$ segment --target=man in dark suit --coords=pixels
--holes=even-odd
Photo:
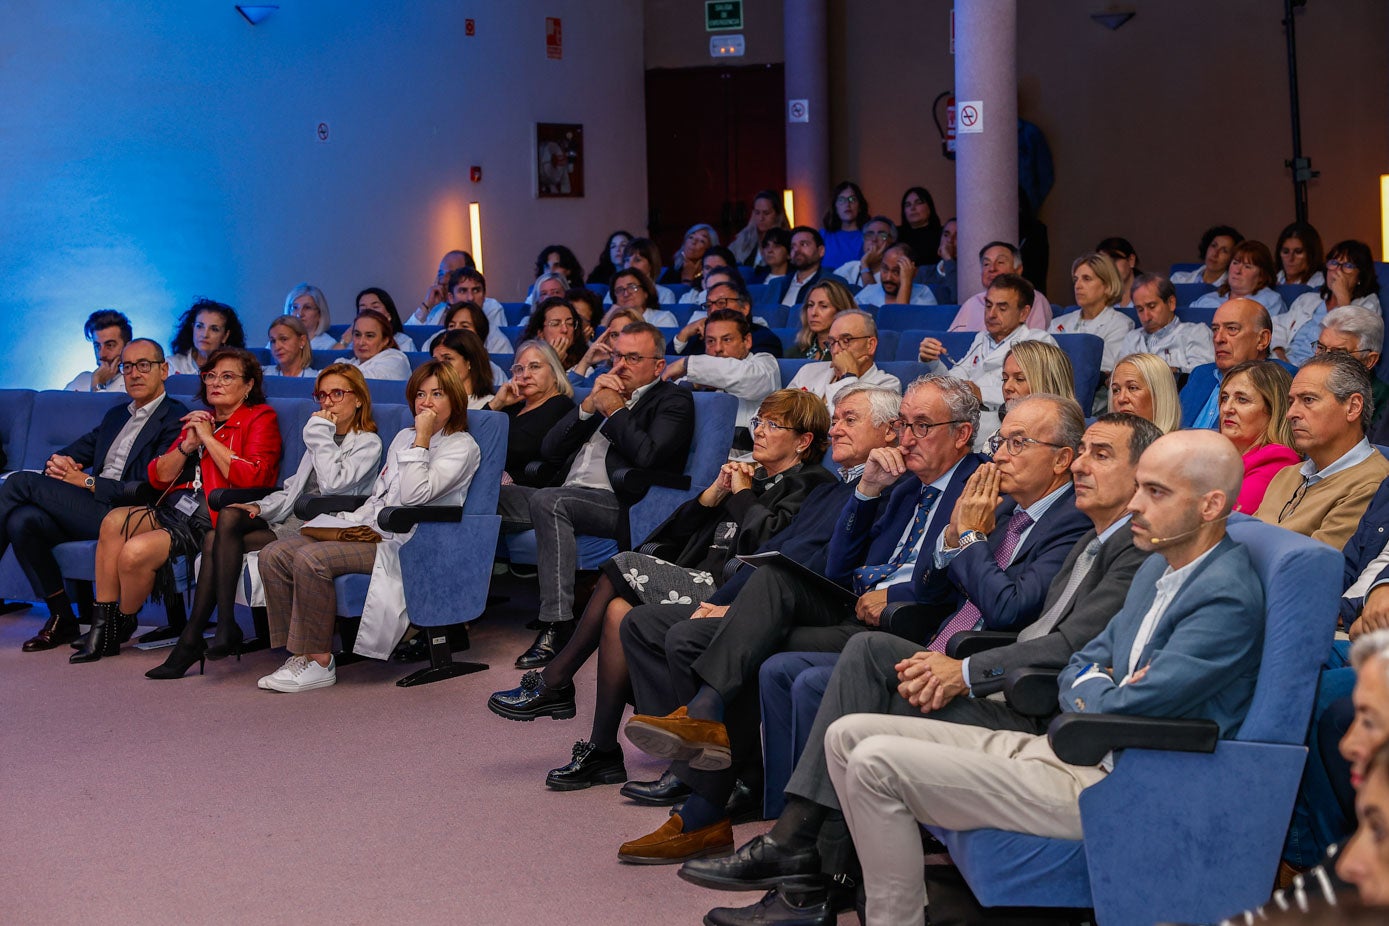
[[[1026,716],[987,696],[1000,692],[1005,672],[1020,667],[1063,669],[1072,654],[1092,640],[1121,608],[1135,573],[1148,554],[1134,546],[1127,511],[1140,455],[1162,434],[1150,421],[1125,413],[1105,415],[1087,429],[1072,467],[1076,504],[1093,526],[1079,539],[1049,587],[1042,616],[1021,633],[1016,642],[958,660],[889,634],[861,634],[850,641],[835,667],[811,671],[831,673],[828,688],[811,725],[806,748],[787,787],[788,802],[769,835],[755,838],[727,859],[691,861],[681,871],[686,880],[720,889],[745,890],[776,886],[784,881],[848,869],[847,842],[825,765],[823,740],[830,722],[851,713],[921,716],[995,729],[1043,732],[1049,719]],[[769,902],[798,907],[804,914],[830,916],[823,891],[802,883],[801,890]],[[774,739],[772,719],[764,717],[770,747]]]
[[[36,595],[46,602],[51,616],[39,633],[22,645],[25,652],[47,650],[76,639],[80,631],[51,548],[62,542],[97,539],[102,520],[112,507],[128,503],[139,488],[147,485],[147,465],[177,439],[187,408],[163,391],[168,368],[161,345],[144,338],[129,341],[121,355],[120,370],[130,402],[111,408],[99,426],[49,458],[44,473],[16,472],[0,486],[0,555],[11,545]]]
[[[561,486],[537,489],[515,485],[503,486],[499,506],[504,531],[536,531],[541,630],[531,648],[517,660],[516,668],[537,669],[550,661],[572,634],[574,585],[577,557],[576,534],[618,538],[625,542],[624,512],[645,494],[625,487],[614,475],[625,468],[640,468],[681,474],[686,461],[695,427],[694,401],[689,391],[660,379],[664,361],[664,338],[658,329],[646,323],[633,323],[613,341],[612,368],[595,379],[591,393],[544,438],[540,456],[566,474]]]
[[[898,445],[878,448],[869,453],[860,481],[834,528],[826,558],[825,575],[840,587],[811,581],[790,568],[770,564],[759,567],[721,618],[687,621],[662,608],[636,608],[622,621],[621,636],[642,721],[626,726],[627,735],[638,747],[676,761],[688,758],[679,746],[663,754],[635,729],[669,720],[679,727],[684,708],[664,718],[651,715],[690,700],[698,687],[700,701],[690,707],[694,719],[716,714],[724,769],[729,768],[732,737],[741,761],[758,761],[756,677],[764,658],[786,647],[837,652],[852,635],[876,625],[888,601],[910,601],[929,571],[931,550],[965,481],[981,461],[970,452],[980,403],[963,381],[942,377],[914,383],[902,400],[897,423]],[[688,824],[651,845],[625,846],[621,857],[678,862],[709,838],[732,844],[731,829],[722,812],[735,775],[704,776],[677,762],[674,774],[696,791],[675,820]],[[688,688],[672,687],[670,658],[686,661],[700,681]],[[851,559],[835,550],[847,531],[872,536]],[[714,820],[701,820],[701,811],[717,808]],[[889,489],[892,495],[885,506],[878,504]]]
[[[831,275],[831,271],[822,266],[825,250],[824,240],[819,231],[807,226],[798,226],[791,231],[790,271],[778,284],[775,302],[792,307],[800,307],[808,290],[823,278]]]

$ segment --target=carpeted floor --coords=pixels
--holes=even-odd
[[[392,683],[411,668],[371,661],[342,667],[336,687],[293,696],[261,691],[255,679],[279,666],[284,656],[263,652],[208,665],[206,676],[159,683],[142,677],[165,653],[133,650],[89,665],[67,665],[68,650],[23,654],[19,645],[42,625],[42,608],[0,616],[0,678],[4,678],[0,742],[4,797],[0,842],[0,921],[13,924],[286,923],[695,924],[711,906],[752,904],[760,895],[713,892],[687,884],[669,867],[627,866],[616,859],[618,845],[659,827],[667,812],[628,803],[609,785],[563,794],[543,787],[544,772],[567,761],[572,743],[589,735],[593,664],[578,676],[579,718],[569,721],[508,722],[486,711],[486,695],[520,679],[510,664],[531,640],[523,606],[534,601],[519,580],[503,579],[493,591],[514,596],[472,625],[472,650],[457,657],[489,662],[493,669],[438,684],[401,690]],[[637,779],[657,776],[664,765],[628,746],[628,772]],[[736,828],[738,844],[767,827],[761,823]]]

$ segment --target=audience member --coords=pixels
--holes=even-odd
[[[824,268],[825,249],[824,240],[819,231],[806,226],[799,226],[791,231],[790,272],[780,281],[774,302],[789,306],[797,306],[803,301],[801,293],[829,274]]]
[[[1125,356],[1116,364],[1109,383],[1109,411],[1130,413],[1155,423],[1164,434],[1181,428],[1181,411],[1176,384],[1170,368],[1162,358],[1150,353],[1136,353]]]
[[[1111,260],[1103,254],[1090,252],[1077,259],[1072,266],[1072,278],[1077,310],[1054,318],[1047,330],[1056,333],[1090,333],[1101,337],[1104,342],[1101,370],[1107,376],[1121,355],[1120,349],[1125,337],[1134,327],[1133,321],[1114,307],[1120,296],[1120,280],[1118,272]]]
[[[642,312],[644,321],[657,327],[678,327],[676,316],[668,310],[657,308],[662,303],[655,284],[643,271],[630,267],[614,274],[610,291],[613,298],[613,304],[625,308],[631,308]]]
[[[1319,287],[1325,283],[1324,268],[1323,243],[1317,230],[1309,224],[1301,222],[1292,222],[1280,232],[1274,249],[1279,265],[1276,281],[1278,285],[1291,284]]]
[[[588,348],[588,342],[581,319],[574,307],[562,297],[545,297],[534,309],[521,336],[523,342],[539,338],[549,343],[560,357],[566,369],[574,366],[582,359]],[[623,271],[622,274],[630,274],[634,271]]]
[[[633,237],[629,231],[617,230],[609,235],[597,261],[584,282],[605,286],[609,284],[612,274],[624,264],[627,246]]]
[[[1329,311],[1348,305],[1360,305],[1377,313],[1381,312],[1378,277],[1369,246],[1359,241],[1347,240],[1338,243],[1330,250],[1326,262],[1326,280],[1317,292],[1300,295],[1286,314],[1287,321],[1276,335],[1280,340],[1274,347],[1287,347],[1285,359],[1296,364],[1304,363],[1312,353],[1312,346],[1320,333],[1321,324]]]
[[[411,338],[404,333],[402,321],[392,298],[385,290],[378,287],[369,287],[358,294],[356,301],[357,312],[372,311],[388,320],[389,330],[395,342],[395,346],[402,351],[416,351],[416,346]]]
[[[584,285],[584,275],[582,267],[573,251],[564,245],[553,244],[545,247],[537,256],[534,267],[534,275],[537,279],[547,274],[558,273],[563,277],[566,289]],[[533,288],[531,294],[527,301],[533,303],[543,297]]]
[[[930,192],[922,186],[912,186],[904,192],[900,206],[901,223],[896,228],[897,240],[910,246],[915,254],[928,261],[931,255],[937,255],[941,245],[942,224]]]
[[[805,364],[795,375],[787,388],[804,390],[821,398],[832,413],[835,407],[836,396],[844,389],[863,383],[888,389],[900,394],[902,385],[898,378],[881,370],[874,361],[878,345],[877,326],[871,315],[859,309],[849,309],[835,314],[826,339],[830,359]],[[818,298],[813,292],[806,302]]]
[[[148,464],[178,437],[187,407],[166,395],[163,384],[169,373],[162,346],[150,339],[137,338],[125,345],[118,367],[129,402],[111,407],[96,427],[49,457],[43,472],[16,471],[0,482],[0,557],[11,545],[37,600],[45,602],[50,616],[39,633],[22,645],[25,652],[47,650],[78,639],[79,627],[52,549],[61,542],[97,540],[103,520],[113,506],[125,503],[147,486]]]
[[[1244,468],[1244,477],[1234,510],[1248,514],[1256,512],[1274,476],[1284,468],[1301,462],[1301,456],[1292,449],[1293,438],[1287,416],[1292,378],[1282,366],[1274,362],[1254,360],[1240,363],[1227,372],[1219,388],[1219,431],[1230,440],[1241,455]]]
[[[1389,817],[1389,743],[1380,747],[1369,762],[1363,782],[1356,796],[1356,810],[1359,823],[1356,832],[1339,855],[1336,865],[1336,873],[1356,887],[1360,901],[1368,907],[1380,908],[1389,907],[1389,849],[1385,844],[1383,829]]]
[[[312,348],[323,350],[332,350],[336,341],[328,331],[332,323],[327,300],[321,289],[308,283],[301,283],[294,287],[287,295],[283,314],[296,316],[304,325],[310,336],[310,344]]]
[[[586,384],[587,380],[599,373],[609,369],[613,342],[625,327],[631,323],[644,321],[642,313],[636,310],[613,307],[607,313],[603,320],[603,333],[592,340],[583,358],[568,371],[571,383],[578,385]]]
[[[824,252],[822,258],[825,265],[832,268],[859,257],[863,250],[862,230],[864,222],[872,215],[868,202],[857,184],[851,181],[842,181],[831,192],[831,204],[824,214],[820,231],[823,241]]]
[[[832,352],[828,344],[831,326],[838,313],[858,309],[858,305],[848,287],[836,280],[826,278],[815,284],[808,290],[799,310],[799,330],[794,340],[795,355],[817,361],[829,359]]]
[[[1227,301],[1215,312],[1211,325],[1214,362],[1194,367],[1180,393],[1184,428],[1219,428],[1220,382],[1226,372],[1235,366],[1249,361],[1269,359],[1269,347],[1272,331],[1272,321],[1264,307],[1251,300],[1239,298]],[[1282,361],[1276,361],[1291,373],[1295,369]]]
[[[475,269],[475,263],[472,257],[467,251],[456,249],[445,253],[440,260],[434,281],[430,286],[423,301],[414,316],[418,320],[424,320],[419,314],[420,308],[424,309],[427,315],[437,311],[441,313],[451,300],[449,294],[448,279],[453,272],[462,268]]]
[[[705,887],[727,890],[777,888],[780,896],[763,901],[821,916],[829,913],[821,871],[832,874],[848,867],[843,839],[837,839],[839,803],[827,774],[823,745],[826,728],[838,718],[857,713],[919,717],[989,729],[1043,733],[1050,718],[1028,717],[990,697],[1002,691],[1004,675],[1014,668],[1063,669],[1075,651],[1089,643],[1121,609],[1134,576],[1148,553],[1135,545],[1127,511],[1139,457],[1161,434],[1151,423],[1127,414],[1107,414],[1087,429],[1073,467],[1077,505],[1093,526],[1078,540],[1047,591],[1044,614],[1013,643],[960,659],[922,650],[918,644],[887,634],[860,634],[850,640],[834,668],[808,736],[807,745],[786,788],[787,802],[770,833],[754,838],[726,859],[690,861],[681,870],[681,877]],[[750,922],[751,907],[714,916],[714,922]],[[774,669],[771,661],[762,669],[764,710],[769,705],[767,680]],[[768,715],[764,719],[768,739],[785,738]],[[790,695],[778,687],[774,696]]]
[[[372,413],[370,392],[359,370],[347,363],[332,364],[316,377],[314,398],[320,405],[303,427],[304,453],[294,474],[286,480],[284,488],[255,502],[223,506],[215,527],[202,538],[201,563],[188,622],[163,664],[144,673],[151,679],[180,679],[193,663],[220,659],[239,654],[243,636],[236,619],[235,606],[246,553],[256,553],[276,540],[296,535],[303,522],[294,515],[294,504],[303,494],[358,495],[369,492],[380,466],[382,445]],[[215,610],[218,618],[215,635],[210,646],[204,639],[204,631]],[[249,563],[255,586],[260,584],[257,565],[254,559]]]
[[[432,359],[415,370],[405,388],[416,421],[394,437],[368,500],[352,512],[314,517],[301,531],[268,544],[259,554],[259,571],[264,584],[272,647],[285,647],[291,655],[282,667],[257,681],[261,689],[293,694],[336,684],[335,662],[331,651],[336,615],[335,576],[366,573],[371,577],[353,652],[386,659],[409,625],[399,565],[399,547],[410,540],[415,530],[393,534],[378,527],[378,513],[390,506],[462,505],[481,460],[480,448],[467,430],[467,404],[461,381],[449,365]]]
[[[661,374],[665,381],[683,381],[695,387],[726,392],[739,400],[733,448],[744,453],[752,448],[751,422],[763,400],[780,386],[780,369],[772,354],[752,351],[751,323],[746,315],[732,309],[715,310],[707,319],[704,334],[705,352],[670,361]]]
[[[426,317],[420,318],[417,311],[414,319],[418,325],[444,325],[448,310],[451,306],[460,302],[472,302],[479,306],[494,330],[508,326],[504,307],[495,299],[488,296],[486,280],[482,273],[471,267],[461,267],[449,273],[446,283],[445,300],[431,310]],[[497,352],[510,352],[510,345],[508,341],[506,348]],[[505,338],[498,334],[503,343]]]
[[[505,354],[513,352],[511,342],[497,328],[493,327],[480,306],[476,302],[466,301],[451,304],[443,316],[443,329],[429,339],[424,346],[426,350],[432,350],[434,345],[449,331],[459,329],[471,331],[481,339],[489,353]],[[494,380],[499,381],[505,378],[499,368],[494,367]]]
[[[1003,405],[999,416],[1005,416],[1008,409],[1018,400],[1034,393],[1044,393],[1074,399],[1074,372],[1069,357],[1056,344],[1043,340],[1031,340],[1017,342],[1005,357],[1001,373]]]
[[[1341,550],[1350,538],[1373,495],[1389,472],[1389,463],[1364,436],[1374,410],[1369,374],[1359,362],[1343,352],[1329,352],[1312,358],[1299,369],[1290,386],[1288,418],[1294,449],[1308,458],[1298,467],[1288,466],[1274,476],[1256,515],[1260,519],[1306,535]]]
[[[510,418],[505,472],[510,481],[519,485],[537,488],[547,484],[541,475],[526,473],[527,463],[541,458],[541,447],[546,436],[575,406],[573,388],[553,347],[542,339],[522,342],[516,353],[510,381],[502,384],[488,408],[505,413]]]
[[[1171,279],[1173,283],[1205,283],[1213,287],[1224,285],[1227,278],[1227,271],[1235,246],[1245,239],[1236,229],[1226,225],[1217,225],[1209,228],[1202,234],[1198,248],[1198,259],[1203,261],[1203,265],[1191,270],[1172,272]]]
[[[659,378],[664,366],[664,339],[659,330],[645,323],[630,324],[614,342],[612,370],[596,377],[590,395],[545,436],[539,458],[563,474],[561,486],[540,489],[503,485],[499,505],[505,531],[536,530],[541,628],[533,645],[517,661],[517,669],[537,668],[549,662],[572,633],[577,534],[622,538],[626,509],[646,493],[613,480],[614,471],[632,466],[678,474],[684,467],[694,429],[694,404],[690,393]]]
[[[442,336],[434,341],[431,351],[432,358],[446,363],[452,367],[462,381],[469,411],[488,408],[496,392],[491,361],[480,340],[474,332],[466,329],[446,330]]]
[[[936,305],[936,299],[929,287],[924,284],[914,283],[917,268],[915,256],[908,245],[898,244],[888,249],[884,254],[880,269],[880,281],[866,286],[856,296],[861,304],[874,305],[910,304],[915,305]]]
[[[654,281],[661,273],[663,269],[659,247],[649,238],[635,238],[628,244],[624,269],[636,269],[644,273]],[[672,290],[656,283],[656,290],[659,304],[673,304],[677,301]],[[605,298],[605,304],[613,301],[610,295]]]
[[[1117,303],[1118,307],[1134,307],[1135,276],[1140,273],[1138,256],[1133,246],[1127,239],[1120,237],[1104,238],[1093,250],[1104,255],[1112,260],[1120,277],[1120,295]]]
[[[1272,287],[1276,284],[1276,270],[1272,254],[1262,242],[1246,239],[1234,248],[1227,270],[1227,279],[1213,291],[1205,293],[1191,303],[1194,308],[1216,308],[1229,298],[1236,297],[1250,298],[1264,306],[1273,317],[1286,313],[1287,307],[1278,291]]]
[[[598,326],[604,314],[602,302],[597,293],[585,286],[567,290],[563,297],[574,308],[580,319],[581,326],[587,342],[592,342],[596,335]]]
[[[729,249],[734,255],[738,264],[757,268],[766,266],[760,249],[768,233],[774,229],[788,230],[789,226],[782,202],[782,195],[772,190],[762,190],[754,195],[748,223],[729,244]]]
[[[1342,351],[1357,359],[1370,372],[1374,405],[1374,416],[1369,427],[1369,433],[1373,434],[1385,417],[1385,411],[1389,404],[1389,384],[1374,374],[1381,357],[1380,348],[1384,341],[1384,322],[1380,312],[1356,305],[1348,305],[1333,310],[1327,314],[1321,331],[1314,345],[1314,356],[1333,351]]]
[[[101,523],[96,552],[94,613],[91,628],[81,649],[69,657],[71,663],[84,663],[119,654],[119,646],[133,635],[141,605],[155,592],[163,601],[179,593],[172,588],[172,572],[163,567],[173,558],[194,558],[202,552],[205,535],[217,527],[219,512],[208,509],[207,496],[218,488],[269,488],[277,482],[282,444],[275,411],[265,400],[261,367],[253,354],[241,348],[218,348],[204,362],[199,400],[208,409],[189,412],[182,419],[183,428],[166,452],[148,463],[146,478],[159,495],[152,503],[112,508]]]
[[[782,357],[783,350],[780,338],[768,328],[751,317],[752,308],[751,299],[745,287],[730,278],[710,285],[705,305],[711,310],[727,309],[739,312],[750,318],[753,351],[768,353],[775,357]],[[703,353],[705,349],[703,334],[704,318],[693,320],[678,332],[670,344],[673,353],[688,356]]]
[[[927,281],[943,288],[944,292],[943,302],[949,305],[957,302],[957,221],[954,217],[944,223],[941,231],[940,244],[936,252],[939,259]]]
[[[983,290],[962,303],[950,326],[949,331],[980,331],[984,329],[985,294],[995,278],[1001,274],[1020,274],[1023,268],[1018,247],[1006,242],[996,241],[987,244],[980,250],[981,282]],[[1035,292],[1035,294],[1031,312],[1027,316],[1028,327],[1046,331],[1052,319],[1052,308],[1043,293]],[[947,231],[942,235],[943,247],[947,238],[953,246],[955,239],[947,222]]]
[[[1214,362],[1211,328],[1195,322],[1182,322],[1176,318],[1177,299],[1174,285],[1163,275],[1140,273],[1132,279],[1131,300],[1141,325],[1126,333],[1120,345],[1120,356],[1137,353],[1155,354],[1165,361],[1175,376],[1186,377],[1199,365]]]
[[[295,315],[280,315],[273,320],[268,331],[269,350],[276,364],[264,371],[264,375],[298,378],[317,376],[317,371],[312,368],[313,358],[311,344],[306,325]]]
[[[677,284],[685,283],[697,288],[703,254],[711,247],[720,243],[717,231],[710,225],[701,223],[691,226],[687,231],[681,245],[672,259],[671,265],[660,277],[660,282]]]
[[[134,335],[129,320],[124,314],[114,310],[106,309],[92,312],[84,325],[84,336],[92,344],[97,365],[95,370],[80,372],[64,387],[65,391],[91,392],[96,391],[124,392],[124,380],[119,371],[123,351]]]
[[[407,380],[411,373],[410,361],[399,348],[390,331],[390,324],[386,317],[376,311],[364,310],[358,314],[349,333],[353,356],[344,361],[359,368],[365,378]]]
[[[740,281],[741,274],[736,267],[737,262],[731,250],[720,245],[713,245],[705,251],[700,260],[700,273],[688,291],[679,297],[678,303],[700,305],[705,301],[705,291],[709,284],[710,273],[717,269],[727,269],[738,275]]]
[[[525,301],[528,306],[534,306],[539,302],[554,298],[562,298],[571,286],[566,275],[559,271],[548,271],[537,277],[528,293]]]
[[[234,309],[227,305],[207,299],[200,298],[181,316],[176,326],[169,362],[170,373],[198,375],[211,352],[223,347],[245,348],[244,329]]]
[[[864,225],[862,253],[856,258],[836,267],[833,273],[851,285],[867,286],[879,282],[885,251],[897,241],[897,230],[891,220],[883,216],[875,216]]]
[[[777,227],[768,231],[763,237],[759,253],[759,264],[754,272],[752,282],[769,285],[779,282],[787,276],[791,269],[790,255],[791,245],[791,234],[789,229]]]

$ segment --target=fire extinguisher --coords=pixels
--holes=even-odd
[[[933,102],[932,113],[936,127],[941,137],[942,155],[953,162],[956,156],[956,135],[957,131],[956,112],[956,103],[952,91],[947,90],[938,95]],[[941,103],[945,103],[945,124],[942,126],[941,109]]]

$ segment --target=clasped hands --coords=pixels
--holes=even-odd
[[[626,398],[624,391],[625,385],[619,377],[610,372],[601,374],[595,378],[592,390],[582,404],[583,410],[591,414],[595,412],[607,417],[626,404]]]
[[[714,507],[733,494],[752,488],[756,465],[750,462],[730,461],[722,466],[714,482],[701,493],[699,501],[705,507]]]
[[[924,714],[939,710],[955,698],[967,691],[962,669],[962,661],[932,651],[922,651],[898,662],[895,667],[899,681],[898,694]]]

